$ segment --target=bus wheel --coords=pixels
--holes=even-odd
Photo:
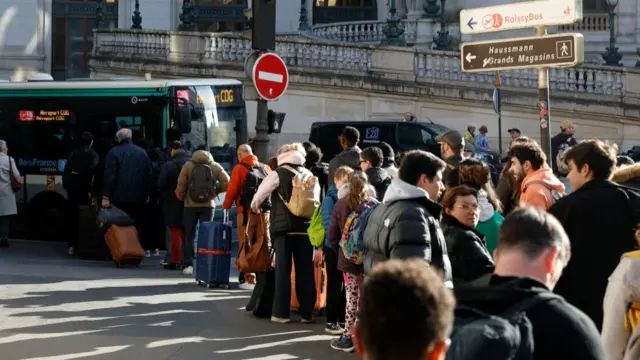
[[[67,201],[63,196],[55,192],[41,192],[34,197],[29,203],[27,207],[28,224],[32,238],[40,240],[53,241],[66,241],[67,213]]]

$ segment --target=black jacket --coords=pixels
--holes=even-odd
[[[527,318],[531,321],[535,346],[533,360],[607,360],[600,335],[593,322],[582,312],[560,297],[538,303],[526,311]],[[494,275],[490,279],[488,287],[475,287],[459,286],[454,289],[457,304],[472,307],[488,314],[499,314],[514,306],[519,302],[538,293],[546,293],[550,291],[546,286],[530,278],[503,277]],[[602,305],[602,297],[598,300]]]
[[[455,155],[449,157],[444,160],[447,165],[443,172],[443,181],[444,185],[448,188],[453,187],[460,185],[459,180],[459,165],[463,158],[459,155]]]
[[[565,144],[570,147],[577,145],[577,140],[571,135],[566,134],[561,132],[555,136],[551,139],[552,155],[552,169],[554,174],[561,176],[565,176],[567,175],[560,174],[557,167],[556,158],[562,145]]]
[[[444,214],[441,223],[447,246],[447,251],[451,261],[454,286],[455,285],[463,284],[474,280],[482,276],[493,272],[494,268],[494,262],[486,247],[484,236],[477,231],[462,224],[458,220],[451,216]]]
[[[191,160],[191,154],[183,150],[177,150],[171,160],[166,162],[162,165],[157,183],[158,190],[161,196],[163,214],[165,225],[169,227],[183,227],[184,201],[179,200],[175,195],[178,179],[182,166]]]
[[[65,166],[62,180],[63,184],[63,188],[67,191],[68,199],[71,203],[82,205],[88,204],[90,199],[89,196],[91,189],[92,182],[99,159],[98,154],[89,146],[79,146],[74,149]]]
[[[444,280],[450,282],[452,278],[451,264],[447,252],[446,243],[439,222],[442,210],[441,206],[429,199],[427,193],[420,189],[399,179],[393,179],[383,200],[370,215],[364,235],[365,248],[364,265],[365,274],[369,273],[377,263],[393,258],[422,258],[438,269],[443,272]]]
[[[603,300],[609,277],[618,264],[623,253],[637,248],[634,231],[640,222],[640,191],[603,180],[592,180],[570,194],[558,200],[549,210],[562,224],[571,242],[571,258],[554,291],[590,316],[598,328],[602,327],[603,315]]]
[[[103,192],[103,196],[109,198],[112,203],[143,203],[147,201],[150,195],[151,181],[151,166],[149,158],[145,150],[135,145],[129,141],[125,141],[112,148],[107,155],[105,162],[105,170]]]
[[[376,189],[376,192],[378,201],[382,201],[386,192],[388,188],[391,183],[391,176],[389,176],[388,172],[379,167],[369,167],[365,172],[368,178],[368,182]]]

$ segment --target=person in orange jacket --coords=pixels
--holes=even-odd
[[[269,210],[267,205],[259,215],[252,212],[248,205],[251,201],[259,183],[248,187],[244,185],[251,170],[253,180],[264,179],[271,170],[268,166],[259,162],[257,156],[254,155],[251,148],[248,144],[243,144],[238,147],[237,154],[239,162],[232,170],[231,177],[222,207],[229,210],[235,202],[237,210],[238,239],[241,248],[245,242],[247,233],[260,235],[269,243]],[[241,272],[238,280],[240,289],[250,290],[254,288],[255,282],[255,274],[245,274]],[[244,191],[250,192],[244,195]]]
[[[546,163],[547,159],[545,154],[541,147],[533,140],[528,142],[515,144],[510,150],[508,157],[511,162],[511,166],[510,170],[514,175],[517,180],[521,180],[521,188],[520,203],[537,207],[542,209],[547,210],[554,204],[555,200],[565,194],[565,188],[562,182],[554,175],[552,170]]]

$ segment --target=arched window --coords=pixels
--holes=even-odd
[[[378,11],[377,7],[376,0],[314,0],[313,7],[313,23],[317,24],[341,22],[361,21],[370,20],[377,20],[377,15]]]
[[[204,32],[228,32],[241,31],[245,29],[245,20],[243,11],[247,6],[247,0],[192,0],[197,15],[196,22],[199,31]]]

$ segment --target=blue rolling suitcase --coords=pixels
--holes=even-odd
[[[232,228],[227,221],[222,222],[206,222],[199,225],[195,266],[195,278],[197,283],[208,288],[221,286],[225,288],[229,288],[230,280],[230,275],[232,244]]]

